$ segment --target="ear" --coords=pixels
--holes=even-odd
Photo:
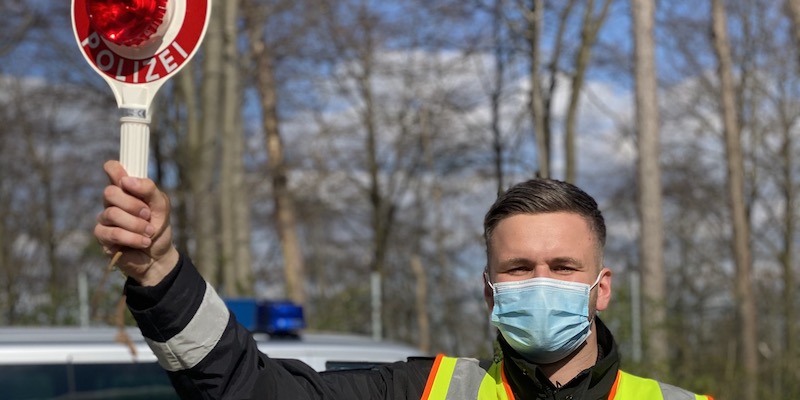
[[[482,275],[483,279],[484,287],[483,291],[484,299],[486,303],[488,310],[491,314],[494,304],[493,295],[493,290],[489,285],[488,276],[488,272],[484,272]]]
[[[596,311],[603,311],[607,308],[610,303],[612,290],[612,271],[605,267],[601,269],[600,276],[597,286],[597,290]]]

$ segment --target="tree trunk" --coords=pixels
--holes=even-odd
[[[727,18],[722,0],[712,0],[712,18],[714,46],[718,62],[718,74],[720,78],[720,96],[726,147],[729,198],[733,230],[733,249],[736,267],[736,294],[738,315],[741,332],[739,336],[742,355],[742,364],[745,371],[743,400],[757,400],[759,381],[758,377],[757,326],[757,318],[752,286],[751,257],[748,220],[744,196],[744,168],[739,125],[736,113],[736,89],[732,73],[732,62],[727,30]]]
[[[793,156],[794,143],[790,121],[786,121],[783,128],[784,142],[782,149],[782,154],[784,168],[783,172],[784,176],[783,183],[785,203],[784,208],[785,221],[783,250],[780,259],[783,271],[783,316],[785,323],[784,336],[785,356],[785,382],[797,382],[799,377],[797,373],[799,358],[797,340],[798,334],[795,302],[796,290],[794,257],[796,233],[796,192],[794,184],[794,169]],[[792,30],[795,48],[800,47],[800,0],[787,0],[787,8],[792,24]]]
[[[795,303],[795,295],[796,289],[794,268],[796,231],[797,225],[796,216],[796,191],[794,183],[795,169],[794,156],[794,144],[791,123],[784,123],[783,130],[783,144],[780,155],[782,159],[782,188],[784,200],[784,217],[783,240],[779,261],[782,268],[783,276],[782,308],[784,321],[783,344],[784,349],[783,356],[784,385],[790,385],[793,391],[798,385],[797,358],[797,317]]]
[[[45,217],[41,239],[45,246],[47,262],[50,269],[49,294],[51,303],[49,309],[50,324],[59,325],[58,309],[62,301],[64,281],[63,270],[59,264],[57,255],[56,220],[56,214],[53,184],[51,170],[53,167],[46,161],[42,161],[36,164],[41,167],[40,174],[42,180],[41,187],[44,192],[42,208],[43,208]],[[44,157],[48,160],[52,160],[52,155],[49,154]],[[47,154],[52,150],[46,149]]]
[[[221,130],[220,121],[221,116],[219,103],[221,87],[223,50],[222,43],[222,2],[213,2],[209,24],[204,42],[203,67],[203,82],[201,86],[202,122],[198,132],[200,137],[193,141],[196,145],[190,155],[194,165],[190,169],[194,207],[193,219],[195,223],[196,260],[200,273],[213,286],[218,286],[220,278],[219,269],[216,201],[218,197],[214,195],[214,176],[217,148],[217,136]]]
[[[359,51],[360,57],[358,61],[361,69],[354,76],[359,97],[363,105],[361,113],[361,119],[365,133],[365,149],[367,161],[366,169],[369,177],[368,190],[369,202],[371,210],[371,224],[373,235],[373,255],[371,265],[372,302],[372,336],[376,341],[383,338],[384,315],[383,292],[387,245],[393,212],[391,204],[387,202],[382,190],[380,175],[380,164],[378,158],[378,129],[376,121],[376,115],[374,93],[371,80],[373,76],[374,60],[373,26],[368,22],[362,27],[364,37],[363,48]],[[368,17],[364,16],[363,21],[369,21]]]
[[[786,6],[787,10],[792,23],[791,25],[793,38],[796,46],[800,46],[800,0],[786,0]],[[798,53],[798,57],[800,57],[800,53]]]
[[[366,130],[367,169],[369,174],[369,199],[371,206],[371,214],[373,237],[372,279],[373,283],[373,313],[372,330],[373,339],[378,340],[383,339],[383,303],[382,294],[386,248],[386,243],[388,235],[388,216],[387,205],[382,194],[379,173],[379,165],[377,151],[377,131],[375,120],[373,95],[369,77],[371,69],[370,61],[365,61],[364,75],[358,78],[358,82],[365,108],[362,116]],[[376,289],[380,294],[374,293]]]
[[[418,348],[424,353],[429,353],[431,349],[431,340],[430,321],[428,309],[428,305],[427,272],[422,263],[421,258],[417,253],[411,256],[410,266],[415,278],[415,300],[418,330]]]
[[[640,246],[640,261],[642,282],[642,291],[645,295],[646,312],[643,316],[647,353],[646,357],[656,378],[664,379],[668,378],[668,341],[666,327],[666,303],[665,299],[666,287],[663,261],[664,243],[663,230],[660,159],[660,120],[657,93],[658,89],[655,62],[655,47],[653,33],[655,6],[654,0],[631,0],[631,9],[633,20],[633,34],[635,49],[634,62],[636,93],[636,121],[638,133],[638,197],[641,233]]]
[[[493,19],[493,40],[495,64],[494,75],[495,80],[491,95],[491,126],[493,141],[493,147],[495,166],[495,174],[498,196],[505,190],[503,163],[503,143],[502,132],[500,127],[501,117],[501,103],[504,83],[505,61],[504,56],[505,56],[502,31],[502,2],[497,1],[495,4]]]
[[[253,290],[250,248],[249,198],[244,180],[243,151],[244,145],[241,117],[241,97],[239,56],[238,47],[238,27],[239,1],[230,0],[225,2],[223,20],[224,46],[223,83],[222,132],[223,139],[220,144],[222,148],[220,187],[220,209],[222,232],[221,239],[222,251],[221,266],[225,279],[224,285],[226,295],[235,297],[252,295]]]
[[[565,181],[575,183],[577,173],[576,156],[576,128],[580,97],[585,78],[586,71],[591,58],[592,47],[596,41],[598,32],[604,22],[612,0],[605,0],[599,15],[594,16],[594,0],[589,0],[586,5],[582,25],[580,46],[576,56],[575,67],[572,77],[572,83],[565,121]]]
[[[176,247],[190,251],[189,233],[195,230],[194,225],[190,223],[189,198],[193,192],[194,185],[192,171],[195,165],[193,154],[198,154],[200,146],[200,127],[198,114],[197,93],[195,82],[193,78],[193,70],[191,62],[187,67],[179,72],[177,84],[185,109],[185,122],[186,126],[185,145],[179,147],[176,151],[179,166],[178,171],[180,176],[178,189],[174,197],[172,206],[175,217],[172,221],[174,227]]]
[[[429,309],[430,300],[428,280],[433,268],[425,269],[418,254],[412,254],[411,265],[416,281],[416,305],[417,322],[419,327],[418,342],[419,349],[425,353],[431,353],[433,338],[431,334],[431,313]],[[422,204],[417,204],[418,216],[418,221],[424,221],[425,210],[430,209],[434,210],[433,232],[435,249],[439,270],[439,274],[442,278],[447,275],[446,261],[443,252],[443,239],[441,231],[441,190],[439,182],[434,178],[432,182],[430,201],[423,201]],[[434,168],[433,134],[430,123],[431,113],[427,108],[423,108],[419,115],[421,153],[424,161],[425,174],[433,173]],[[418,241],[415,247],[415,252],[420,252],[423,247],[422,243],[424,236],[421,232],[416,235]],[[420,189],[416,194],[417,199],[426,199],[425,195]],[[445,288],[448,281],[444,278],[440,282],[440,287]],[[440,296],[446,295],[447,291],[441,290],[436,293]],[[450,310],[445,308],[444,312],[447,316]],[[447,304],[441,300],[440,304]]]
[[[577,0],[569,0],[567,4],[559,15],[559,22],[552,57],[550,63],[548,64],[549,82],[547,93],[545,98],[544,115],[544,122],[546,134],[548,154],[551,154],[552,130],[552,106],[558,83],[558,78],[561,73],[560,62],[562,52],[566,46],[564,39],[570,16]],[[550,173],[552,174],[552,156],[548,161]]]
[[[46,137],[48,143],[40,149],[33,127],[25,125],[24,131],[27,156],[33,169],[32,174],[38,178],[38,190],[42,194],[37,206],[42,212],[41,218],[36,229],[36,240],[43,245],[45,260],[50,272],[47,283],[47,294],[50,300],[49,305],[46,309],[46,316],[50,324],[57,324],[58,306],[61,302],[63,284],[61,270],[57,260],[56,251],[57,244],[55,222],[56,224],[52,173],[53,167],[49,162],[54,158],[49,144],[53,142],[52,137]]]
[[[284,262],[284,269],[288,298],[300,305],[306,303],[305,279],[305,264],[298,237],[294,202],[289,188],[287,170],[283,155],[283,145],[278,123],[277,102],[277,89],[273,74],[272,59],[264,39],[264,32],[259,28],[265,25],[266,17],[258,18],[257,3],[249,0],[246,21],[252,55],[255,62],[257,88],[261,102],[262,122],[266,139],[270,173],[272,178],[276,225],[280,239]]]
[[[16,321],[15,306],[17,302],[17,297],[16,284],[18,267],[12,262],[11,255],[11,246],[8,240],[7,227],[7,214],[5,209],[0,206],[0,281],[3,285],[3,297],[0,297],[0,311],[2,314],[0,317],[0,325],[13,325]],[[0,204],[8,204],[2,193],[0,193]],[[2,174],[0,171],[0,178]]]
[[[546,121],[546,113],[542,89],[542,77],[539,69],[541,62],[540,40],[544,16],[544,0],[534,0],[532,9],[527,14],[527,24],[526,39],[529,45],[530,57],[529,72],[531,84],[529,95],[529,105],[536,144],[538,170],[536,175],[543,178],[550,178],[550,152],[549,148],[550,134]]]

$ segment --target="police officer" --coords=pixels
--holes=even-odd
[[[116,265],[129,277],[126,283],[127,303],[141,330],[182,398],[257,399],[459,399],[658,400],[711,399],[664,383],[629,374],[619,369],[619,354],[612,334],[596,314],[608,307],[611,297],[612,272],[602,264],[606,233],[605,222],[593,198],[572,184],[539,178],[518,184],[497,198],[485,216],[484,229],[487,259],[484,293],[492,324],[498,328],[499,355],[488,361],[443,356],[413,359],[367,370],[318,372],[298,361],[274,359],[259,352],[248,331],[238,324],[214,291],[199,274],[190,260],[172,245],[169,224],[169,201],[151,180],[128,177],[119,162],[109,160],[104,167],[112,183],[104,192],[105,209],[98,215],[95,235],[108,254],[117,256]]]

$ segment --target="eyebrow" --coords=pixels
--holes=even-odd
[[[511,258],[504,260],[500,261],[499,265],[501,266],[505,266],[513,264],[523,264],[528,265],[533,264],[533,261],[527,258],[521,257],[513,257],[515,258]]]
[[[570,257],[564,256],[566,257],[557,257],[546,260],[547,264],[568,264],[573,265],[580,268],[585,268],[584,264],[576,258]],[[516,264],[531,265],[535,263],[531,260],[523,257],[516,257],[503,260],[499,263],[499,266],[506,266]]]
[[[558,257],[551,259],[547,260],[548,264],[570,264],[580,268],[584,268],[584,264],[580,261],[577,259],[570,257]]]

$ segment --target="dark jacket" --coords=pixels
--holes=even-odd
[[[289,400],[312,399],[346,400],[367,399],[421,399],[434,358],[417,358],[367,370],[334,371],[319,373],[300,361],[273,359],[259,352],[249,332],[236,322],[214,291],[205,282],[187,257],[182,256],[177,267],[156,287],[141,287],[131,280],[126,283],[128,305],[141,330],[166,370],[178,394],[185,399],[274,399]],[[596,365],[557,387],[534,365],[524,360],[499,337],[505,361],[505,373],[517,399],[593,400],[606,398],[614,382],[619,364],[617,349],[611,334],[598,318],[597,331],[600,353]]]

